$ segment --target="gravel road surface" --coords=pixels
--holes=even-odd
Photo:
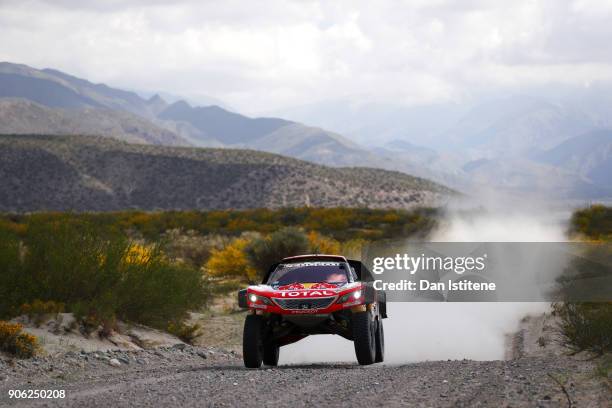
[[[353,364],[290,365],[256,370],[244,369],[239,355],[221,350],[181,345],[168,348],[130,352],[125,351],[86,353],[71,352],[61,356],[9,361],[0,359],[0,406],[104,407],[215,406],[370,406],[467,407],[475,406],[498,407],[546,407],[569,406],[568,396],[575,407],[609,407],[611,396],[606,380],[594,376],[594,363],[570,358],[527,358],[505,361],[436,361],[397,365],[376,365],[363,367]],[[32,390],[60,389],[66,392],[64,400],[9,399],[9,390]]]

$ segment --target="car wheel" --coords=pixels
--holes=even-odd
[[[353,313],[352,318],[353,334],[355,351],[357,359],[360,365],[368,365],[375,362],[376,352],[375,348],[376,344],[376,323],[371,313],[366,311],[367,312],[361,312]]]
[[[263,352],[263,364],[269,366],[276,366],[278,365],[280,346],[273,344],[264,345]]]
[[[379,363],[384,361],[384,336],[383,321],[380,317],[377,322],[376,339],[375,362]]]
[[[243,335],[243,357],[244,365],[248,368],[258,368],[261,366],[263,357],[263,321],[260,315],[248,315],[245,320]]]

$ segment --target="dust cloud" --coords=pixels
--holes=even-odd
[[[410,302],[408,303],[388,303],[388,319],[384,320],[386,348],[385,363],[398,364],[429,360],[463,359],[484,360],[504,359],[506,349],[506,335],[516,330],[521,318],[528,314],[541,313],[549,308],[549,303],[465,303]],[[534,211],[534,207],[528,208],[515,208],[512,212],[494,205],[492,209],[463,209],[450,210],[438,229],[433,233],[431,241],[444,242],[559,242],[565,240],[565,221],[568,216],[567,211],[554,211],[550,210]],[[280,364],[340,362],[355,362],[353,343],[338,336],[319,335],[310,337],[281,349]]]

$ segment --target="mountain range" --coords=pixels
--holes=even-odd
[[[440,181],[465,191],[479,191],[481,187],[518,192],[538,193],[545,197],[567,199],[596,199],[612,197],[609,177],[580,170],[581,164],[570,165],[546,159],[563,151],[577,160],[589,160],[587,167],[606,169],[611,157],[601,135],[612,133],[612,87],[609,83],[593,83],[583,87],[554,86],[526,89],[518,91],[475,96],[460,103],[444,103],[415,106],[394,104],[357,103],[353,100],[325,101],[274,113],[293,120],[303,121],[335,131],[364,144],[377,153],[389,157],[388,163],[395,164],[401,158],[412,164],[411,173]],[[582,144],[580,158],[572,153],[572,149]],[[598,142],[593,142],[593,134],[599,134]]]
[[[369,156],[368,152],[339,135],[325,130],[278,118],[250,118],[217,106],[192,106],[183,99],[170,104],[158,95],[146,99],[133,92],[112,88],[103,84],[97,84],[51,69],[38,70],[24,65],[0,62],[0,101],[5,100],[0,109],[5,112],[0,128],[1,133],[38,133],[48,120],[48,134],[95,134],[115,137],[125,141],[186,146],[251,148],[282,154],[317,162],[337,165],[356,164],[353,160],[345,161],[346,155]],[[17,100],[27,100],[29,104],[20,104]],[[318,160],[319,154],[326,158]]]
[[[102,135],[133,143],[181,146],[251,149],[275,153],[329,166],[363,166],[398,171],[429,179],[468,193],[476,193],[482,187],[509,191],[538,193],[548,197],[579,199],[612,197],[609,178],[606,173],[611,159],[604,134],[610,134],[612,127],[612,100],[605,92],[611,88],[593,86],[584,90],[548,89],[534,95],[520,94],[495,95],[465,103],[451,103],[413,107],[359,103],[358,99],[317,104],[299,109],[288,109],[279,116],[251,118],[216,105],[197,106],[180,99],[169,103],[157,93],[145,98],[136,93],[94,83],[51,69],[37,69],[18,64],[0,63],[0,134],[35,134]],[[579,146],[580,154],[573,152]]]

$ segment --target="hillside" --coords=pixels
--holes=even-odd
[[[125,111],[119,111],[103,108],[84,107],[80,109],[51,108],[28,100],[8,98],[10,99],[0,99],[0,134],[32,134],[97,135],[114,138],[134,143],[161,144],[167,145],[182,146],[189,145],[189,142],[170,131],[158,126],[143,118]]]
[[[331,168],[273,154],[244,150],[199,148],[184,148],[130,144],[103,137],[4,135],[0,140],[0,210],[17,212],[51,210],[102,211],[136,208],[145,210],[164,209],[210,209],[309,206],[324,207],[339,206],[385,208],[407,208],[425,205],[435,205],[445,201],[453,194],[451,190],[429,181],[400,173],[368,168]]]

